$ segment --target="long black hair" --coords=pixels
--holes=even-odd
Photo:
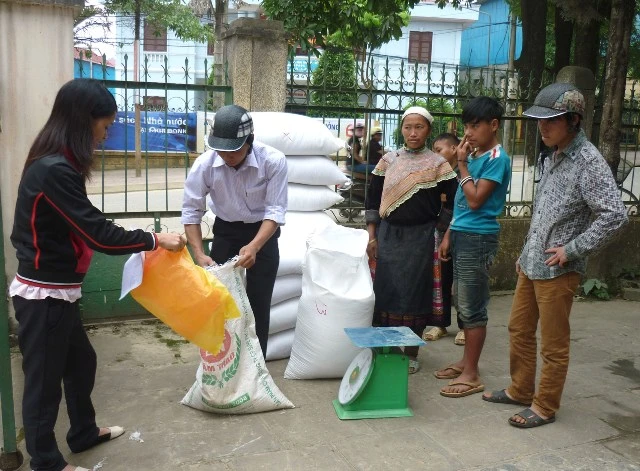
[[[93,160],[94,140],[92,127],[94,120],[108,117],[114,115],[117,110],[116,102],[113,96],[100,81],[92,79],[74,79],[62,86],[57,95],[49,118],[33,142],[23,169],[23,174],[31,164],[43,157],[54,154],[66,153],[70,154],[75,158],[78,169],[86,180],[90,178]]]

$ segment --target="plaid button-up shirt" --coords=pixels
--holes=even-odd
[[[628,221],[626,211],[610,169],[602,156],[581,130],[568,147],[563,152],[557,152],[545,160],[542,166],[543,175],[537,188],[530,228],[519,262],[524,273],[531,279],[551,279],[572,271],[584,273],[586,266],[586,256],[603,247]],[[547,248],[564,246],[568,262],[562,268],[558,265],[546,266],[545,262],[552,254],[544,254]]]

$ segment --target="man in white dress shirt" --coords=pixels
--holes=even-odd
[[[256,320],[256,333],[265,357],[269,327],[271,299],[279,262],[278,238],[280,234],[279,226],[284,224],[287,204],[287,165],[285,155],[274,148],[254,141],[252,117],[243,107],[230,105],[219,109],[215,116],[208,142],[211,149],[197,158],[186,180],[185,185],[181,221],[185,227],[185,232],[197,264],[204,267],[217,263],[221,264],[238,254],[237,266],[247,268],[247,294]],[[214,236],[209,257],[203,252],[201,221],[206,209],[206,195],[211,197],[210,203],[211,209],[216,216],[213,231]]]

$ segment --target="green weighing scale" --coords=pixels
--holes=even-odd
[[[337,400],[332,400],[335,410],[340,420],[353,419],[402,417],[414,416],[408,405],[408,357],[398,348],[404,346],[421,346],[427,344],[407,327],[369,327],[367,328],[344,328],[345,332],[353,344],[364,349],[356,356],[347,369],[340,386]]]

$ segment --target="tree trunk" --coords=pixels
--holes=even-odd
[[[575,48],[573,65],[589,68],[593,72],[594,76],[598,77],[598,61],[600,54],[600,31],[601,21],[592,21],[586,24],[583,24],[579,22],[575,23],[575,43],[577,47]]]
[[[224,50],[224,45],[221,39],[221,36],[225,29],[225,23],[227,19],[228,4],[228,0],[215,0],[215,21],[214,32],[215,36],[214,53],[214,85],[225,85],[225,78],[226,56]],[[224,95],[219,92],[215,92],[212,100],[215,111],[225,105],[224,100]]]
[[[573,34],[573,22],[566,19],[562,14],[562,9],[556,6],[555,9],[555,52],[553,74],[556,75],[561,68],[570,65],[571,45]]]
[[[603,93],[603,107],[599,138],[599,145],[601,151],[615,176],[620,159],[620,143],[623,105],[626,86],[626,76],[629,60],[629,52],[631,36],[635,14],[635,1],[625,0],[613,0],[611,8],[605,81]]]
[[[521,96],[528,97],[527,101],[533,101],[542,83],[542,75],[545,63],[546,26],[547,16],[547,0],[521,0],[522,30],[523,38],[521,56],[515,64],[519,71],[519,83]],[[536,124],[532,121],[526,121],[525,154],[529,165],[534,165],[536,158]]]

